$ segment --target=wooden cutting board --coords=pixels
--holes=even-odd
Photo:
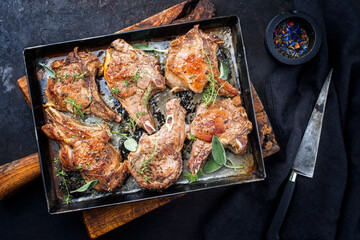
[[[90,238],[96,238],[145,214],[183,195],[183,194],[175,196],[167,197],[137,202],[83,211],[83,219],[87,229]],[[207,0],[188,0],[176,5],[148,18],[141,22],[121,30],[119,32],[134,30],[188,21],[210,18],[215,16],[215,8],[213,4]],[[13,183],[0,183],[0,195],[4,188],[5,191],[18,186],[10,186],[17,182],[25,182],[34,178],[40,174],[39,162],[37,154],[32,155],[5,165],[4,166],[5,172],[0,169],[0,173],[5,173],[9,179],[14,175],[11,171],[11,167],[16,167],[19,171],[16,175],[18,181],[10,181]],[[264,157],[271,155],[279,151],[279,147],[277,143],[268,118],[261,102],[253,86],[252,90],[257,120],[259,128],[263,154]],[[26,76],[18,79],[18,86],[23,93],[27,102],[30,107],[30,100],[27,83]],[[29,169],[34,169],[35,174],[32,174],[30,178],[25,176]],[[25,161],[28,165],[24,168],[19,162]],[[19,186],[22,184],[16,184]]]

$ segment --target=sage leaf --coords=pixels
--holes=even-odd
[[[226,156],[224,148],[222,144],[218,138],[214,135],[212,139],[212,155],[214,160],[217,164],[222,166],[223,165],[226,163]]]
[[[98,180],[93,180],[89,182],[77,189],[70,192],[71,193],[80,192],[84,192],[89,189],[92,189],[98,182]]]
[[[220,77],[222,80],[226,80],[228,79],[229,71],[229,67],[227,63],[222,61],[220,61]]]
[[[154,49],[154,48],[146,44],[135,44],[133,45],[132,46],[132,47],[138,49],[146,51],[153,51]]]
[[[136,151],[137,147],[137,143],[136,140],[132,139],[134,138],[128,137],[126,141],[124,143],[124,147],[128,150],[132,152]]]
[[[220,165],[216,162],[215,161],[212,156],[207,162],[204,167],[203,170],[204,173],[210,173],[214,172],[218,170],[223,166],[221,165]]]
[[[162,53],[166,53],[169,51],[167,50],[156,49],[152,46],[150,46],[146,44],[135,44],[131,46],[134,48],[139,49],[145,51],[154,51]]]
[[[45,71],[49,74],[50,77],[55,78],[56,76],[55,72],[48,67],[44,64],[40,62],[39,61],[39,65],[43,67]]]

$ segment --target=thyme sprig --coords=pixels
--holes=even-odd
[[[78,115],[82,117],[82,118],[86,117],[84,115],[84,111],[81,111],[82,107],[82,104],[77,104],[75,99],[70,97],[66,99],[65,98],[64,103],[70,104],[71,107],[67,106],[68,111],[76,115]]]
[[[74,82],[78,81],[80,79],[84,79],[84,77],[87,73],[85,70],[84,72],[77,74],[73,74],[73,77],[72,78]]]
[[[66,204],[70,204],[71,202],[72,197],[69,190],[67,183],[67,178],[66,180],[67,174],[64,170],[63,170],[56,167],[55,168],[57,172],[56,176],[61,178],[61,183],[65,186],[66,194],[65,196],[64,194],[64,199]]]
[[[217,90],[217,86],[215,80],[216,77],[214,73],[213,69],[215,66],[207,52],[203,50],[203,53],[205,57],[205,63],[207,63],[209,72],[207,75],[207,80],[209,83],[208,87],[205,89],[202,95],[202,98],[205,103],[205,106],[208,107],[216,102],[220,90],[223,86],[223,85],[219,88]]]

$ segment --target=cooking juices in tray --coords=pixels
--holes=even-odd
[[[249,136],[249,141],[243,154],[236,154],[226,149],[226,156],[229,160],[228,165],[233,167],[222,167],[218,170],[210,173],[203,173],[202,169],[195,174],[190,173],[186,164],[190,157],[192,145],[195,139],[192,134],[185,141],[181,151],[183,162],[182,173],[172,186],[160,192],[146,190],[138,184],[132,176],[128,177],[121,187],[112,192],[94,190],[91,186],[81,187],[85,185],[81,171],[63,171],[58,156],[59,148],[58,141],[41,139],[48,144],[38,143],[42,159],[43,173],[50,213],[56,213],[139,200],[219,186],[259,180],[264,178],[264,172],[252,103],[251,95],[244,56],[239,23],[237,18],[233,17],[222,18],[217,22],[213,20],[200,21],[200,28],[206,33],[214,33],[224,42],[216,53],[221,76],[234,86],[241,90],[241,101],[253,125],[253,131]],[[80,116],[72,113],[65,113],[87,125],[97,127],[106,122],[113,136],[110,142],[115,148],[119,149],[123,160],[128,159],[129,149],[124,146],[124,142],[131,138],[138,143],[142,134],[146,131],[138,126],[125,110],[119,101],[114,97],[103,76],[97,76],[96,81],[101,99],[116,113],[123,117],[121,122],[111,121],[106,121],[92,114]],[[172,99],[180,99],[180,104],[186,111],[185,120],[186,124],[191,124],[195,117],[196,108],[204,101],[204,93],[195,93],[189,90],[185,91],[174,92],[167,88],[149,99],[149,107],[154,120],[156,132],[166,123],[166,103]],[[161,51],[146,51],[146,54],[153,56],[159,60],[162,75],[165,75],[166,51],[170,47],[170,42],[191,29],[196,23],[179,24],[167,35],[158,37],[157,30],[153,34],[146,32],[150,37],[138,37],[150,29],[137,31],[136,37],[130,37],[125,34],[118,34],[118,38],[124,37],[127,43],[141,49],[147,48]],[[110,44],[103,44],[99,46],[92,44],[87,45],[85,40],[78,45],[74,42],[70,42],[72,46],[79,46],[79,51],[91,53],[99,57],[100,62],[104,63],[106,51]],[[36,71],[43,69],[38,63],[42,63],[49,67],[54,61],[67,58],[68,52],[47,55],[45,50],[43,54],[39,54],[32,59]],[[34,84],[30,84],[31,78],[28,79],[32,96],[37,92],[41,94],[41,104],[46,104],[47,100],[44,94],[49,76],[47,71],[42,70],[43,74],[37,74],[38,85],[35,89]],[[36,121],[39,112],[35,114],[36,126],[40,127],[49,119],[42,108],[41,113],[42,121]],[[40,133],[40,138],[47,138]],[[219,100],[227,98],[218,96]],[[48,146],[46,152],[44,144]],[[112,40],[117,39],[111,35]],[[80,187],[80,191],[74,191]],[[164,28],[173,29],[169,26]],[[67,46],[69,52],[71,47]],[[213,159],[210,154],[209,159]]]

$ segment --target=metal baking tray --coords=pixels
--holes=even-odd
[[[127,32],[82,39],[26,48],[24,52],[24,58],[32,108],[33,119],[46,197],[49,213],[55,214],[139,201],[224,186],[257,181],[265,179],[265,172],[254,107],[243,38],[239,18],[235,16],[226,16],[203,20]],[[229,81],[241,91],[241,97],[248,116],[253,125],[253,131],[249,134],[248,153],[240,156],[236,155],[237,161],[246,165],[244,170],[237,171],[226,169],[205,176],[196,182],[188,183],[182,174],[176,183],[163,191],[150,191],[139,187],[130,176],[126,182],[126,189],[122,188],[114,193],[92,193],[74,198],[71,204],[64,204],[59,193],[59,180],[54,169],[54,156],[57,156],[58,146],[56,142],[50,139],[42,132],[41,128],[46,122],[43,105],[45,101],[44,92],[46,85],[46,78],[38,75],[39,68],[38,61],[46,59],[54,59],[54,56],[67,56],[76,46],[81,50],[89,49],[95,53],[106,50],[112,41],[121,38],[131,44],[138,43],[153,43],[161,45],[167,44],[177,37],[186,33],[197,24],[205,32],[214,32],[224,39],[231,69],[231,77]],[[110,93],[102,77],[98,81],[100,92],[104,101],[114,106],[106,96]],[[153,101],[161,101],[161,98],[155,96]]]

